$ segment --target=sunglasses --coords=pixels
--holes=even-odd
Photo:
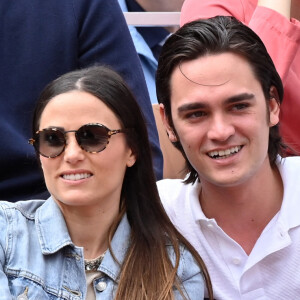
[[[81,148],[86,151],[90,153],[97,153],[103,151],[106,147],[109,142],[109,138],[113,135],[119,133],[123,133],[126,131],[121,129],[115,130],[111,130],[102,124],[96,123],[90,123],[82,126],[77,130],[64,131],[58,128],[47,128],[40,130],[36,132],[33,138],[29,139],[28,143],[34,146],[35,150],[41,155],[48,158],[54,158],[60,155],[64,151],[67,144],[65,134],[71,132],[75,132],[76,141]]]

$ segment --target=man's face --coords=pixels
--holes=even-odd
[[[245,182],[266,169],[269,163],[268,156],[268,147],[269,127],[278,123],[279,107],[274,98],[268,102],[268,109],[261,85],[255,77],[250,65],[243,57],[233,53],[223,53],[215,55],[209,55],[183,63],[175,69],[171,77],[171,112],[174,126],[177,136],[172,130],[168,130],[170,140],[175,142],[178,138],[189,161],[198,174],[201,182],[218,186],[236,186]]]

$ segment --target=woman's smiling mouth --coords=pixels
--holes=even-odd
[[[90,173],[78,173],[76,174],[66,174],[62,175],[62,178],[66,180],[75,181],[76,181],[88,178],[92,176],[92,174]]]

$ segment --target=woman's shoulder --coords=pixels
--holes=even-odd
[[[9,257],[18,257],[21,252],[17,252],[21,249],[24,252],[30,241],[37,239],[37,233],[35,229],[35,213],[40,206],[44,203],[44,200],[40,200],[34,201],[29,200],[27,201],[21,201],[13,203],[6,201],[0,201],[0,226],[1,230],[0,237],[0,248],[4,251],[0,253],[0,259],[2,262]]]
[[[201,268],[196,261],[194,257],[187,247],[185,245],[181,244],[179,246],[179,264],[177,272],[177,274],[181,281],[182,282],[191,278],[192,277],[202,273]],[[176,254],[173,245],[170,244],[172,243],[168,243],[167,245],[169,256],[173,265],[175,265],[176,259]]]
[[[45,200],[23,200],[25,201],[12,202],[4,201],[0,201],[0,209],[1,213],[5,213],[6,214],[9,212],[15,211],[16,213],[20,213],[25,217],[30,218],[34,218],[37,209],[45,203]]]
[[[188,296],[188,299],[202,299],[204,294],[204,288],[205,284],[204,279],[201,268],[190,251],[189,251],[185,245],[181,244],[179,248],[180,253],[178,269],[177,270],[177,277],[184,290]],[[169,249],[169,255],[173,265],[175,265],[176,257],[175,252],[173,247],[169,246],[168,251]],[[179,292],[175,289],[175,299],[182,299]]]

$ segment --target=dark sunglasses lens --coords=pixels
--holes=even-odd
[[[63,133],[57,130],[53,129],[43,129],[37,136],[35,146],[36,150],[42,155],[48,157],[55,157],[62,153],[64,149],[65,145],[65,138]]]
[[[84,125],[77,131],[76,136],[78,142],[81,147],[85,150],[89,152],[99,152],[105,149],[106,146],[108,141],[108,132],[107,128],[97,125]]]

